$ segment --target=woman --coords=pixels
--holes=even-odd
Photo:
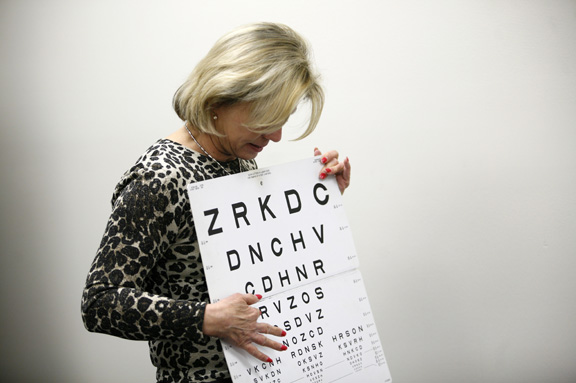
[[[149,341],[152,363],[157,366],[157,382],[231,382],[219,339],[223,339],[243,349],[263,362],[271,360],[256,348],[255,344],[281,351],[287,348],[269,336],[281,337],[286,334],[283,330],[265,323],[258,323],[259,310],[251,306],[262,296],[247,294],[236,294],[210,305],[186,187],[189,183],[255,169],[255,158],[270,141],[280,142],[283,125],[302,99],[308,100],[312,105],[309,126],[300,139],[310,134],[318,122],[323,105],[323,93],[309,62],[306,43],[290,28],[279,24],[264,23],[246,26],[230,33],[219,40],[175,94],[173,107],[184,123],[180,129],[150,147],[120,181],[113,196],[113,209],[99,249],[88,276],[82,300],[82,316],[87,329],[129,339]],[[351,181],[349,160],[339,161],[337,151],[322,153],[316,148],[313,154],[321,155],[324,166],[318,177],[335,176],[342,193]]]

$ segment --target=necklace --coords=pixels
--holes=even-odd
[[[202,151],[207,156],[219,166],[227,175],[231,175],[232,174],[225,169],[220,163],[220,162],[213,158],[199,143],[195,138],[192,133],[188,127],[187,122],[185,122],[185,127],[189,135]],[[244,171],[239,157],[237,159],[240,171]]]

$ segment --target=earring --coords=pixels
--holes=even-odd
[[[218,118],[217,114],[216,116],[215,114],[213,117],[214,120],[217,120]]]

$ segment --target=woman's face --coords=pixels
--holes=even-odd
[[[270,141],[277,142],[281,140],[282,134],[282,128],[267,134],[263,134],[252,132],[246,128],[243,124],[249,120],[249,105],[245,103],[241,103],[217,108],[214,111],[217,118],[214,122],[217,130],[221,133],[225,135],[224,137],[210,136],[216,153],[214,157],[220,160],[232,160],[238,157],[247,160],[254,159],[264,148]]]

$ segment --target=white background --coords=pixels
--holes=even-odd
[[[311,41],[318,69],[322,72],[328,102],[316,133],[301,142],[285,142],[269,146],[259,158],[261,167],[312,156],[313,147],[336,148],[351,158],[354,182],[344,198],[363,273],[394,383],[456,382],[576,382],[576,2],[551,0],[325,1],[63,1],[2,0],[0,10],[1,313],[0,372],[5,382],[150,382],[155,379],[146,344],[85,332],[80,319],[80,298],[84,280],[100,240],[109,213],[111,193],[120,176],[150,144],[181,126],[171,107],[172,94],[219,36],[238,25],[263,20],[287,23]],[[287,127],[285,138],[296,137]]]

